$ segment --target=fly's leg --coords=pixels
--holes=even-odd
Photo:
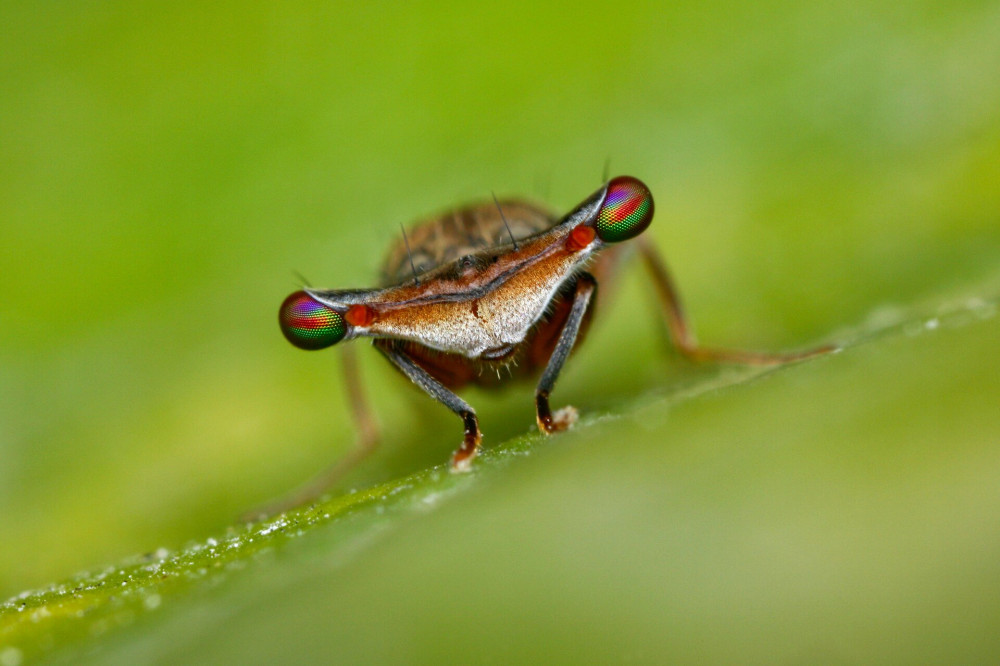
[[[800,352],[782,353],[773,353],[707,348],[700,346],[691,330],[682,308],[679,296],[667,269],[659,253],[647,238],[639,238],[638,243],[641,255],[653,281],[655,290],[663,311],[671,341],[682,354],[695,361],[712,361],[756,365],[776,365],[798,361],[831,352],[838,348],[833,345],[828,345]]]
[[[577,280],[571,311],[564,325],[559,338],[536,389],[536,417],[539,428],[543,433],[548,434],[566,429],[574,423],[577,415],[574,408],[567,406],[552,414],[549,403],[549,396],[561,370],[575,343],[585,314],[593,298],[597,285],[596,281],[589,273],[581,273]]]
[[[472,461],[477,454],[482,437],[474,409],[457,395],[443,385],[429,373],[413,361],[397,344],[390,340],[379,339],[374,342],[374,346],[407,377],[430,396],[441,403],[463,419],[464,437],[462,445],[452,456],[451,467],[453,472],[464,472],[470,469]]]
[[[348,345],[342,349],[342,363],[347,394],[352,418],[358,430],[359,435],[355,448],[312,481],[298,493],[305,501],[319,497],[341,478],[374,451],[380,441],[380,432],[372,411],[365,397],[357,362],[356,346]]]
[[[359,430],[360,436],[357,448],[361,453],[359,459],[364,457],[373,451],[380,439],[380,431],[371,409],[365,397],[357,362],[356,347],[352,345],[345,345],[342,351],[342,361],[348,398],[352,417]]]
[[[319,499],[325,493],[348,472],[375,450],[380,439],[379,428],[364,394],[358,367],[355,346],[348,345],[342,348],[342,365],[351,414],[358,430],[358,439],[353,450],[295,492],[268,505],[245,515],[245,519],[254,519],[283,512]]]

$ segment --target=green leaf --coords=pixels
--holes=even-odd
[[[336,661],[603,660],[678,658],[709,661],[990,659],[996,656],[996,604],[1000,465],[996,341],[1000,332],[996,297],[951,303],[932,317],[908,317],[849,335],[842,352],[777,369],[718,368],[681,390],[647,394],[615,413],[590,415],[570,433],[548,438],[532,433],[487,449],[471,474],[451,474],[440,467],[251,524],[171,552],[157,552],[14,599],[0,608],[0,633],[9,655],[30,656],[82,642],[99,662],[309,661],[327,654]]]

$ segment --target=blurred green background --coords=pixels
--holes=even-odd
[[[171,547],[227,527],[239,512],[284,492],[323,468],[353,443],[336,352],[306,354],[287,345],[276,327],[276,307],[297,285],[294,270],[321,287],[373,286],[383,251],[398,233],[398,224],[485,195],[526,194],[564,211],[597,188],[606,159],[613,173],[636,174],[653,189],[658,217],[649,231],[669,259],[703,341],[758,348],[793,348],[832,338],[838,330],[947,296],[992,298],[1000,264],[1000,6],[996,3],[153,3],[94,2],[0,4],[0,598],[130,554]],[[553,399],[588,411],[617,410],[650,390],[670,390],[691,371],[662,352],[660,331],[638,271],[632,271],[561,379]],[[368,390],[387,436],[384,448],[347,485],[364,485],[442,462],[458,442],[460,426],[446,411],[414,392],[374,353],[359,349]],[[961,408],[963,395],[998,397],[995,326],[971,342],[942,343],[953,393],[924,403]],[[472,392],[489,447],[533,428],[530,386],[496,396]],[[590,474],[576,476],[574,456],[547,470],[568,498],[587,496],[602,466],[661,464],[655,446],[622,460],[604,449],[624,447],[614,429],[603,429]],[[850,433],[880,432],[867,443],[897,448],[913,418],[913,402],[901,398]],[[855,394],[858,410],[870,397],[912,380],[899,395],[908,395],[927,380],[884,359],[886,373],[844,375],[872,391]],[[958,412],[921,412],[934,420],[937,446],[919,450],[935,460],[956,445]],[[975,434],[960,441],[997,442],[997,415],[967,421]],[[822,407],[849,390],[820,384],[789,393],[808,393]],[[684,435],[685,446],[719,441],[710,421]],[[445,550],[470,536],[437,520],[439,543]],[[893,465],[871,470],[867,489],[876,498]],[[843,451],[841,465],[865,467],[868,449]],[[675,446],[672,423],[646,438]],[[320,617],[338,598],[308,599]],[[760,414],[782,414],[787,405],[764,401]],[[502,491],[530,511],[518,486]],[[918,352],[897,362],[901,367],[927,359]],[[777,494],[795,504],[797,484]],[[790,431],[808,440],[807,420]]]

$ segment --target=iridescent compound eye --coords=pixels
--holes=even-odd
[[[634,237],[646,229],[652,220],[654,209],[652,195],[646,186],[639,180],[628,176],[621,176],[613,179],[609,182],[605,199],[598,213],[595,225],[598,237],[604,242],[620,242]]]
[[[340,313],[318,302],[303,291],[298,291],[286,298],[279,311],[279,321],[282,332],[289,341],[298,348],[309,350],[317,350],[333,345],[345,336],[347,328],[344,318]]]

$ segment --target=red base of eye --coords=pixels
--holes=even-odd
[[[579,251],[587,247],[594,239],[596,235],[596,231],[593,227],[585,225],[578,225],[572,229],[566,241],[566,248],[571,251]]]
[[[367,327],[375,320],[375,313],[373,309],[367,305],[357,304],[352,306],[346,311],[344,318],[351,326],[358,327]]]

